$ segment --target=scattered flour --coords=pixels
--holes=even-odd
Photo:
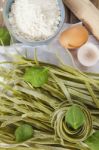
[[[15,34],[16,34],[19,36],[24,38],[29,41],[38,41],[48,39],[49,37],[54,35],[57,30],[61,19],[60,8],[59,8],[57,0],[14,0],[14,3],[12,4],[11,11],[9,14],[9,21]]]

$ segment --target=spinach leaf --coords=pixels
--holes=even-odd
[[[97,131],[84,142],[89,146],[90,150],[99,150],[99,130]]]
[[[10,45],[10,42],[11,38],[9,33],[7,29],[3,27],[1,27],[0,30],[0,45],[2,45],[2,42],[5,46]]]
[[[66,114],[65,118],[65,122],[72,128],[76,130],[82,126],[84,124],[85,120],[85,116],[81,109],[78,105],[74,105],[70,107]]]
[[[33,131],[34,133],[32,126],[31,126],[27,124],[24,124],[22,125],[16,129],[15,133],[16,141],[17,142],[22,142],[27,140],[33,137]]]
[[[24,76],[24,80],[32,84],[34,88],[35,87],[40,87],[45,84],[48,80],[48,70],[49,72],[48,68],[40,67],[34,66],[36,67],[29,68],[27,69]]]

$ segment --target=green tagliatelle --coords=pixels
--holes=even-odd
[[[69,66],[61,65],[63,66],[59,67],[52,65],[39,62],[35,64],[35,62],[31,60],[27,60],[23,58],[17,57],[19,61],[9,62],[4,63],[11,63],[12,69],[6,68],[2,66],[0,68],[0,77],[4,79],[0,81],[0,135],[0,148],[4,149],[8,148],[14,150],[26,149],[28,146],[29,150],[38,148],[38,150],[65,150],[63,149],[72,150],[90,150],[90,145],[94,145],[99,140],[94,141],[93,143],[89,144],[90,137],[91,137],[95,131],[96,133],[99,129],[99,74],[84,73],[80,71]],[[77,113],[79,111],[79,115],[84,116],[83,120],[75,118],[76,117],[72,115]],[[29,133],[21,128],[23,125],[23,128],[26,123],[29,127]],[[73,108],[70,117],[72,118],[65,119],[71,107]],[[17,134],[18,139],[16,142],[15,131],[19,131]],[[29,70],[27,73],[27,68],[37,68],[35,73],[35,69]],[[73,119],[77,124],[76,128],[73,123]],[[20,140],[19,132],[23,136]],[[39,69],[40,68],[48,68],[46,69]],[[23,135],[22,129],[25,133]],[[38,72],[38,74],[35,78],[35,76]],[[76,110],[77,107],[80,109]]]
[[[56,138],[58,136],[64,144],[64,141],[67,141],[73,143],[79,143],[83,141],[88,138],[92,131],[92,120],[91,115],[89,111],[85,106],[80,103],[76,101],[74,101],[76,105],[77,106],[81,109],[85,116],[85,121],[83,125],[79,128],[75,130],[74,130],[67,125],[69,124],[66,124],[65,117],[66,113],[68,112],[68,108],[69,108],[73,105],[66,102],[63,102],[59,107],[54,113],[52,119],[52,125],[54,128],[56,134]]]

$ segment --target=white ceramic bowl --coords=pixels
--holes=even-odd
[[[60,31],[63,25],[65,17],[65,10],[64,5],[62,1],[63,0],[57,0],[61,11],[61,20],[59,24],[58,31],[57,29],[56,33],[46,40],[37,41],[31,42],[29,42],[25,39],[19,36],[18,36],[14,33],[12,28],[9,22],[9,18],[7,17],[9,17],[9,13],[11,9],[11,6],[14,1],[15,0],[6,0],[3,13],[5,23],[7,27],[11,34],[14,38],[15,39],[18,41],[27,45],[36,46],[49,44],[48,43],[53,40]]]

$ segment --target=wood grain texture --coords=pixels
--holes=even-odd
[[[91,0],[91,1],[99,10],[99,0]]]
[[[0,26],[4,26],[3,15],[2,14],[4,2],[7,0],[0,0]]]

